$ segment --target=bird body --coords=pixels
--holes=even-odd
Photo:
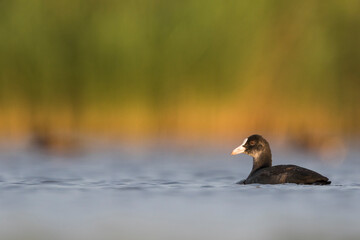
[[[245,180],[244,184],[250,184],[254,183],[265,184],[276,184],[287,183],[306,184],[310,184],[321,185],[330,183],[327,178],[318,173],[308,169],[294,165],[278,165],[276,166],[268,167],[259,169],[253,173]]]
[[[236,155],[242,153],[248,154],[253,157],[253,167],[251,172],[249,176],[245,179],[237,183],[240,184],[281,184],[287,183],[304,184],[325,185],[331,183],[328,178],[323,176],[316,172],[305,168],[294,165],[282,165],[272,166],[272,157],[270,148],[269,144],[262,136],[258,135],[253,135],[244,140],[243,144],[241,145],[232,152],[232,155]]]

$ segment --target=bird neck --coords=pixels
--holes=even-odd
[[[266,149],[266,150],[259,153],[253,156],[253,167],[251,172],[250,175],[259,169],[267,167],[271,167],[272,165],[272,156],[271,151],[270,149]]]

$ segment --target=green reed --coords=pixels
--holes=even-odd
[[[49,109],[59,106],[71,109],[75,115],[94,107],[119,110],[138,103],[161,117],[162,109],[177,108],[186,103],[207,103],[210,108],[222,109],[228,106],[241,108],[241,103],[260,112],[265,108],[274,108],[308,110],[308,115],[322,108],[334,113],[334,119],[351,118],[347,125],[356,128],[356,123],[359,119],[360,61],[360,16],[357,11],[360,7],[360,2],[355,0],[304,1],[280,0],[239,1],[201,0],[196,1],[134,0],[75,0],[71,1],[39,0],[0,1],[0,105],[4,110],[18,103],[35,112],[39,109]]]

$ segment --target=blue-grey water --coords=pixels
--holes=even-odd
[[[281,185],[238,185],[233,183],[247,176],[251,168],[252,160],[247,156],[230,157],[231,147],[227,149],[210,147],[206,148],[182,149],[162,147],[129,147],[102,149],[88,149],[76,154],[65,155],[51,154],[27,148],[3,148],[0,152],[0,239],[158,239],[304,239],[360,239],[360,152],[352,147],[341,160],[329,163],[319,160],[319,156],[312,154],[304,154],[300,151],[277,149],[273,150],[274,164],[290,163],[313,169],[330,178],[333,183],[329,186],[309,186],[289,184]]]

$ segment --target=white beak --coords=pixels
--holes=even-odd
[[[248,139],[247,137],[240,146],[236,148],[232,151],[231,155],[235,155],[240,154],[245,152],[246,148],[244,146],[246,143]]]
[[[236,148],[232,151],[231,155],[235,155],[240,154],[245,152],[246,148],[242,145]]]

